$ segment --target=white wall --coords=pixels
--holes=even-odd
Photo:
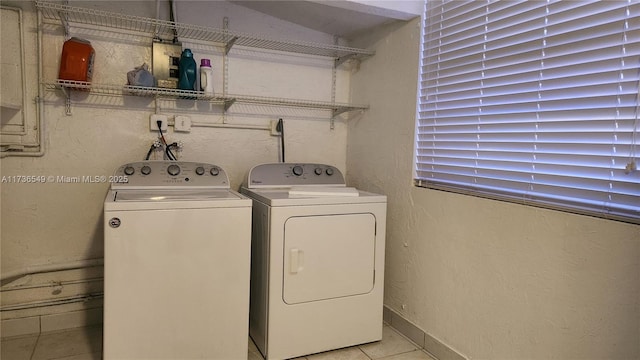
[[[425,189],[412,187],[412,166],[419,45],[419,19],[409,24],[382,29],[354,42],[353,46],[370,46],[376,50],[376,55],[363,63],[352,79],[353,101],[371,103],[371,108],[361,119],[349,123],[347,163],[351,185],[386,194],[388,198],[385,304],[430,335],[470,359],[638,359],[640,353],[640,226]]]
[[[47,91],[44,117],[46,154],[41,158],[8,157],[1,160],[2,176],[26,175],[65,176],[108,176],[122,163],[142,160],[157,135],[149,131],[149,116],[155,112],[154,103],[150,98],[96,96],[78,92],[72,94],[72,116],[65,115],[64,99],[59,92]],[[3,273],[14,272],[29,266],[61,263],[103,257],[102,205],[109,183],[68,183],[20,184],[2,183],[1,269]],[[346,171],[346,124],[337,118],[334,131],[330,129],[328,111],[301,111],[268,107],[235,106],[225,120],[219,108],[187,100],[159,102],[159,112],[171,116],[181,114],[191,116],[193,121],[208,124],[226,123],[268,126],[270,121],[281,117],[285,120],[287,161],[328,163]],[[230,55],[229,92],[325,101],[331,101],[332,59],[303,56],[291,56],[237,48]],[[210,162],[222,166],[230,175],[232,188],[238,189],[252,165],[279,161],[279,138],[264,130],[194,127],[191,133],[175,133],[171,127],[166,137],[168,141],[184,141],[184,150],[180,153],[181,160]],[[178,1],[178,18],[180,22],[221,28],[223,16],[229,17],[230,29],[280,38],[333,43],[333,37],[292,24],[224,2]],[[96,52],[94,83],[126,84],[126,72],[145,62],[151,63],[151,40],[115,31],[74,28],[71,34],[90,40]],[[45,25],[43,61],[46,81],[55,81],[64,37],[59,26]],[[149,17],[155,17],[155,1],[130,2],[85,2],[82,6]],[[222,54],[220,49],[204,44],[184,43],[192,48],[197,58],[210,57],[214,65],[216,90],[222,90]],[[348,66],[338,71],[336,100],[348,103],[349,73]],[[19,1],[13,5],[24,6],[29,16],[34,14],[33,4]],[[35,36],[35,23],[27,23],[28,36]]]

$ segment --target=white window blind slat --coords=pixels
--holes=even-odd
[[[640,223],[640,172],[625,169],[636,161],[640,71],[640,0],[582,1],[466,1],[428,0],[425,10],[416,143],[415,176],[417,185],[537,205],[631,222]]]

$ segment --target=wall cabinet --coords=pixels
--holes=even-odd
[[[255,35],[214,28],[116,13],[93,9],[77,7],[45,1],[36,1],[36,6],[41,12],[44,19],[58,22],[66,27],[70,23],[119,29],[153,37],[170,38],[175,34],[183,39],[206,42],[223,48],[226,55],[235,46],[242,46],[251,48],[320,56],[333,58],[335,68],[348,59],[362,60],[375,54],[370,50],[334,45],[310,42],[276,40]],[[344,112],[368,109],[366,105],[304,100],[300,99],[262,97],[236,94],[205,94],[204,92],[172,89],[140,87],[124,85],[88,83],[60,80],[44,82],[47,89],[59,89],[66,92],[70,88],[88,89],[93,94],[146,96],[184,98],[210,102],[224,107],[225,112],[236,103],[283,106],[328,110],[332,110],[332,118]]]

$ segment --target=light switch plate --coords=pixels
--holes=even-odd
[[[190,117],[182,115],[176,115],[174,121],[174,127],[175,131],[182,132],[190,132],[191,130],[191,121]]]

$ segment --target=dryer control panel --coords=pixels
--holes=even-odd
[[[208,163],[177,161],[143,161],[125,164],[119,167],[115,172],[113,177],[116,181],[112,185],[112,189],[129,189],[154,187],[175,188],[181,187],[196,188],[219,189],[226,189],[230,188],[228,177],[226,173],[221,167]]]
[[[346,186],[344,178],[341,172],[336,168],[330,165],[310,163],[270,163],[255,166],[250,170],[247,181],[247,188],[267,188],[312,185],[316,186],[320,185],[325,186]]]

